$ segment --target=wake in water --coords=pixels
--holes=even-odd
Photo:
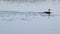
[[[12,11],[0,11],[0,20],[5,20],[10,21],[19,19],[22,20],[27,20],[35,17],[36,16],[40,16],[41,14],[41,12],[24,12]]]

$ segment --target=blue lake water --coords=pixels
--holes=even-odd
[[[60,18],[59,20],[60,16],[50,16],[48,19],[48,16],[40,16],[42,15],[38,12],[43,12],[49,10],[47,9],[51,9],[52,15],[60,15],[60,1],[48,1],[44,2],[46,1],[42,2],[30,3],[29,2],[23,3],[13,3],[2,1],[1,0],[0,7],[0,34],[60,34],[60,26],[59,28],[60,24]],[[30,12],[32,13],[29,13]]]

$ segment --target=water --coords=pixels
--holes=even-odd
[[[52,15],[60,15],[60,12],[59,11],[60,11],[60,1],[51,1],[51,0],[48,0],[43,2],[29,3],[29,2],[26,2],[26,3],[11,3],[10,2],[8,3],[9,2],[1,1],[1,3],[0,3],[0,34],[60,34],[60,19],[59,18],[60,18],[60,16],[50,16],[50,18],[48,18],[48,16],[41,16],[39,12],[44,12],[44,11],[47,11],[49,8],[51,9]],[[33,12],[29,14],[29,12]],[[23,12],[22,14],[21,12]],[[30,15],[30,14],[32,14]],[[3,11],[3,12],[2,11]],[[8,11],[8,12],[7,12]],[[33,15],[33,16],[32,16]]]
[[[34,18],[36,16],[40,16],[41,13],[44,14],[41,12],[26,12],[14,11],[0,11],[0,17],[1,19],[0,20],[6,20],[7,18],[7,21],[12,21],[12,20],[17,19],[26,20],[30,20],[27,18]],[[14,18],[15,19],[13,19],[13,18]]]

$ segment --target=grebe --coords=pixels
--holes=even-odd
[[[47,9],[49,10],[45,12],[42,12],[46,14],[49,16],[50,16],[51,12],[50,13],[51,9]]]
[[[50,10],[51,12],[51,9],[48,9],[48,11],[42,13],[51,14]]]

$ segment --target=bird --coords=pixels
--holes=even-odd
[[[42,13],[49,15],[48,16],[52,15],[51,14],[51,11],[50,13],[51,9],[47,9],[49,10]]]

